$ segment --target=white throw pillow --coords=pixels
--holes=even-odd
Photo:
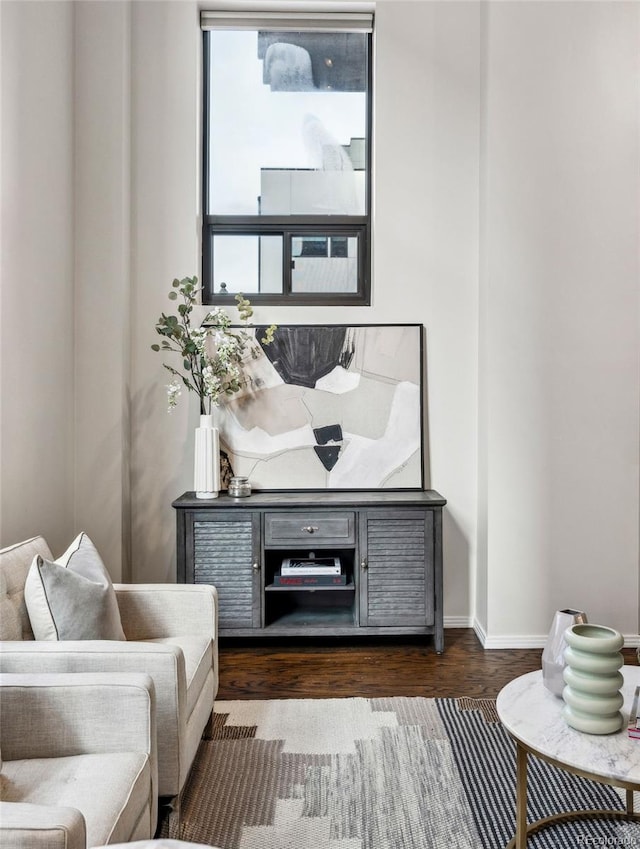
[[[25,583],[25,601],[35,639],[52,641],[101,639],[116,640],[125,640],[115,593],[110,577],[94,545],[85,533],[81,533],[62,556],[53,561],[47,560],[38,555],[34,558]]]

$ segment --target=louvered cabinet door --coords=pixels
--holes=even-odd
[[[201,517],[195,516],[192,525],[192,537],[193,555],[190,559],[193,566],[193,583],[213,584],[217,589],[219,601],[219,632],[224,633],[232,629],[249,629],[261,627],[261,596],[259,563],[260,559],[260,514],[251,512],[239,514],[233,511],[208,514]]]
[[[433,626],[434,622],[434,515],[432,511],[414,510],[370,510],[360,514],[360,627],[392,627],[396,629]]]

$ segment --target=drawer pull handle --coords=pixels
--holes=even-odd
[[[312,534],[319,530],[318,526],[307,525],[309,526],[302,526],[301,530],[310,534]]]
[[[252,567],[254,571],[258,571],[260,569],[260,565],[257,561],[252,564]]]
[[[366,558],[362,558],[360,565],[362,570],[366,570],[368,567],[368,563]]]

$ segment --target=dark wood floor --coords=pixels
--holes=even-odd
[[[445,653],[439,656],[435,654],[430,640],[390,638],[375,640],[326,640],[321,643],[308,639],[266,644],[222,640],[220,644],[220,674],[219,699],[253,699],[405,696],[495,698],[502,687],[516,676],[541,668],[541,649],[484,650],[472,629],[447,629],[445,633]],[[626,649],[624,663],[635,663],[635,650]]]

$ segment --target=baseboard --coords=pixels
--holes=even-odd
[[[494,649],[543,649],[547,639],[547,634],[543,635],[503,635],[490,637],[485,635],[484,643],[481,638],[482,647],[489,650]]]
[[[546,643],[547,638],[547,634],[541,635],[510,635],[488,636],[478,621],[474,619],[472,626],[483,648],[488,650],[495,649],[543,649]],[[640,635],[634,634],[624,635],[624,646],[627,648],[634,648],[640,646]]]
[[[483,628],[480,624],[477,619],[474,618],[472,622],[472,626],[475,633],[483,648],[487,647],[486,646],[487,636]]]
[[[459,616],[451,616],[447,617],[444,617],[443,623],[445,629],[450,628],[469,628],[473,627],[473,623],[471,617]]]

